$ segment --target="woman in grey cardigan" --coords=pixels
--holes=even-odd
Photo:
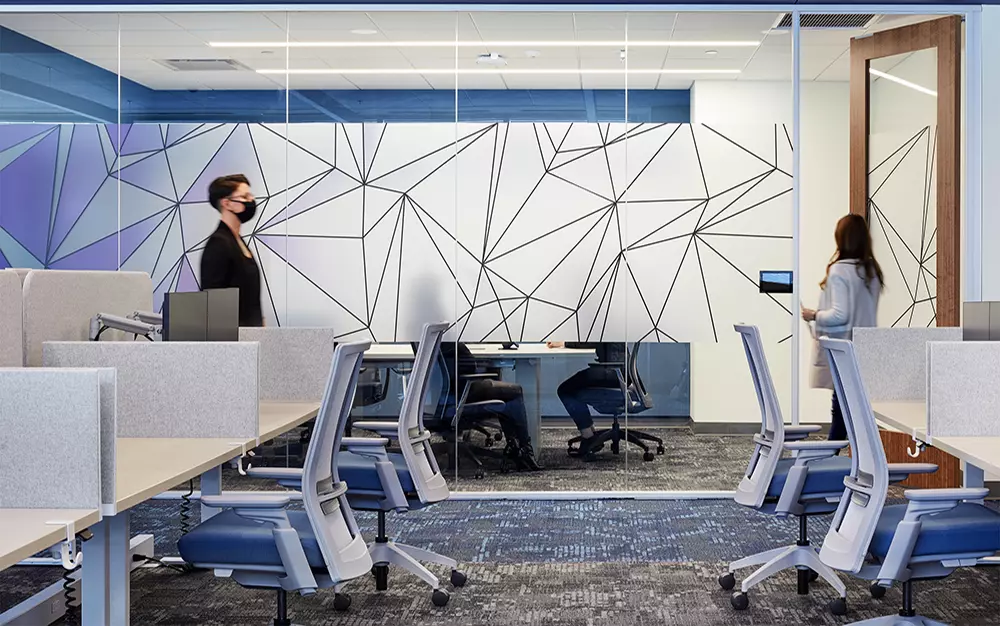
[[[854,327],[876,327],[878,302],[884,284],[882,271],[873,254],[872,243],[866,220],[860,215],[851,214],[839,219],[835,232],[836,252],[827,267],[826,276],[820,284],[822,288],[819,305],[816,310],[802,308],[803,320],[814,323],[814,337],[829,337],[851,339]],[[813,362],[812,387],[834,389],[827,359],[817,347]],[[832,419],[829,439],[834,440],[847,440],[843,414],[835,393],[832,402]]]

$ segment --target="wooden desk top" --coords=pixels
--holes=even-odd
[[[248,450],[257,445],[257,439],[221,438],[118,438],[116,462],[116,512],[124,511],[154,496],[195,477],[240,455],[244,449]],[[260,402],[260,441],[269,440],[314,418],[318,414],[319,403],[292,403]]]
[[[77,532],[97,523],[100,517],[97,509],[0,509],[0,571],[21,561],[66,539],[66,529],[64,525],[46,523],[51,521],[66,522],[73,522]]]

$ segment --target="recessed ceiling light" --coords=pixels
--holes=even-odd
[[[349,32],[356,35],[362,35],[366,36],[378,34],[378,31],[374,29],[365,29],[353,29]]]
[[[419,48],[436,47],[440,48],[471,47],[496,49],[505,47],[526,48],[567,47],[571,48],[594,47],[632,48],[647,47],[679,47],[702,48],[759,47],[759,41],[629,41],[614,40],[602,41],[453,41],[310,41],[260,42],[234,41],[209,43],[210,47],[225,48],[337,48],[387,47],[404,48]]]
[[[705,53],[706,56],[715,56],[719,53],[718,52],[717,50],[706,50]]]
[[[499,67],[494,69],[438,68],[400,68],[396,69],[378,68],[346,68],[342,69],[326,68],[257,69],[256,73],[271,75],[289,74],[302,75],[439,75],[459,74],[472,75],[496,74],[547,75],[595,75],[646,74],[715,75],[722,74],[733,75],[742,73],[740,69],[594,69],[536,69]]]

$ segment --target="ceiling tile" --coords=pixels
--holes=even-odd
[[[572,15],[577,32],[582,31],[599,31],[610,32],[614,34],[620,33],[624,34],[628,20],[628,13],[604,12],[596,11],[594,12],[577,12]]]
[[[287,14],[287,28],[293,33],[300,30],[328,30],[327,39],[340,39],[342,34],[350,34],[351,29],[378,29],[365,12],[319,11],[292,11]],[[277,24],[281,25],[286,23],[282,21],[276,21]]]
[[[455,32],[458,16],[456,12],[414,12],[392,11],[381,12],[372,11],[367,14],[380,30],[403,30],[415,33],[424,30],[447,31]]]
[[[149,46],[172,47],[190,47],[203,46],[207,49],[211,49],[199,38],[187,32],[181,31],[172,32],[163,30],[157,31],[143,31],[123,29],[119,34],[122,47],[144,47]],[[225,57],[226,51],[216,50],[215,54]]]
[[[740,30],[748,33],[755,32],[759,35],[761,30],[768,29],[776,22],[780,14],[773,12],[687,12],[679,13],[675,30],[676,32],[691,31]]]
[[[574,27],[573,14],[566,12],[547,12],[515,11],[513,12],[486,12],[472,13],[472,18],[480,30],[503,31],[518,32],[555,31],[572,33]]]
[[[652,11],[630,11],[628,15],[627,25],[630,36],[633,31],[654,30],[661,33],[661,37],[669,34],[673,29],[679,15],[674,12]]]
[[[33,31],[24,34],[32,39],[53,47],[61,49],[66,46],[82,47],[87,46],[109,46],[116,47],[118,43],[118,32],[93,32],[82,29],[74,31],[62,30],[40,31]]]
[[[80,29],[79,25],[60,15],[50,14],[0,14],[0,25],[22,33],[27,33],[33,31],[76,31]]]
[[[204,13],[171,13],[165,14],[170,20],[186,30],[194,31],[201,30],[231,30],[237,36],[241,30],[273,31],[284,32],[284,28],[271,21],[265,14],[257,12],[208,12]]]

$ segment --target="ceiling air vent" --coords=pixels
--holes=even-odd
[[[822,29],[826,30],[839,29],[865,29],[877,16],[873,14],[801,14],[800,19],[800,28],[813,30]],[[785,13],[779,20],[774,29],[790,29],[792,25],[792,17],[791,13]]]
[[[164,60],[158,60],[157,62],[175,71],[185,72],[200,71],[236,71],[249,69],[248,67],[232,59],[168,59]]]

